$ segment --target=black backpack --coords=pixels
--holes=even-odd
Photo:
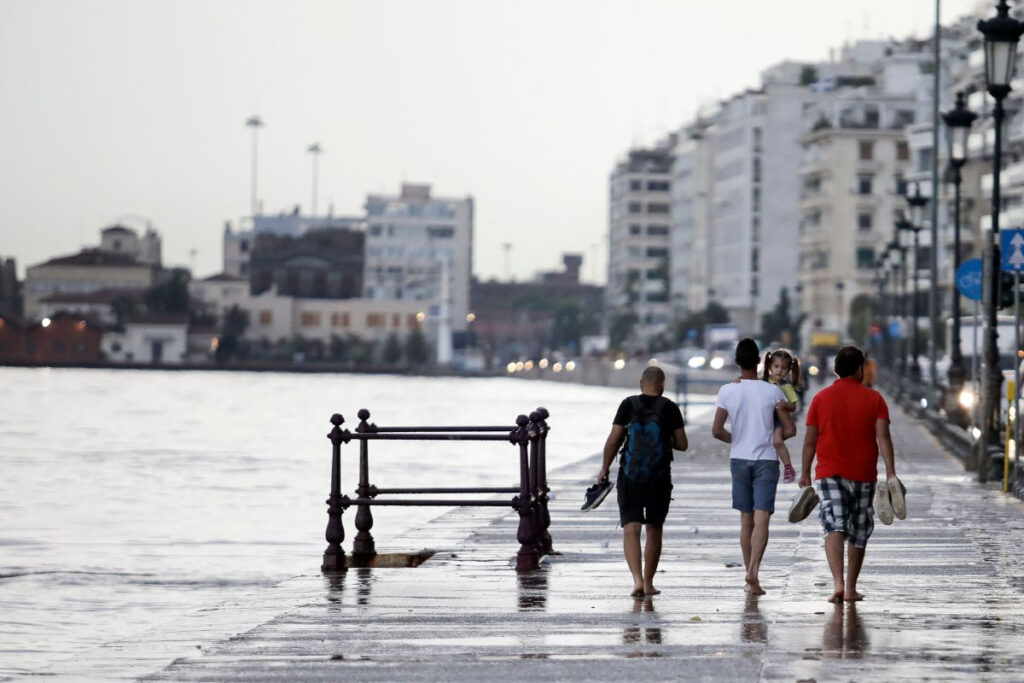
[[[634,413],[626,427],[626,438],[622,451],[622,462],[623,474],[632,481],[643,483],[649,482],[663,476],[667,472],[671,458],[671,435],[661,423],[663,407],[669,402],[662,396],[657,397],[650,407],[645,407],[638,396],[631,396],[629,400]]]

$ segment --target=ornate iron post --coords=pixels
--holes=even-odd
[[[550,488],[548,486],[546,474],[546,438],[549,431],[549,427],[546,421],[550,415],[546,408],[538,407],[537,412],[540,416],[539,465],[539,490],[540,500],[539,504],[542,512],[540,532],[544,554],[551,554],[553,550],[552,538],[549,532],[551,520],[548,505]]]
[[[357,533],[353,543],[353,560],[360,565],[368,564],[372,556],[376,554],[375,544],[371,531],[373,524],[373,516],[369,505],[362,504],[357,506],[355,521]],[[368,441],[360,438],[359,481],[356,492],[358,498],[373,498],[376,494],[375,488],[370,485],[368,471]],[[371,413],[365,408],[358,411],[360,422],[356,429],[357,434],[372,433],[377,431],[376,425],[367,422]]]
[[[330,421],[334,425],[328,436],[332,444],[332,458],[331,491],[327,500],[329,521],[326,528],[325,537],[328,544],[323,556],[322,571],[346,571],[346,562],[345,553],[341,545],[344,540],[344,531],[342,521],[342,513],[348,506],[348,498],[340,494],[340,447],[342,443],[347,443],[350,438],[348,430],[342,430],[340,425],[344,423],[344,417],[339,414],[333,414]]]
[[[517,539],[521,545],[517,555],[517,571],[530,571],[539,568],[539,554],[534,543],[535,535],[533,527],[532,512],[533,505],[531,500],[529,462],[529,449],[530,437],[527,427],[530,419],[525,415],[519,415],[516,420],[517,428],[511,435],[512,442],[518,444],[520,452],[520,493],[513,501],[513,505],[517,510],[520,518],[517,535]]]

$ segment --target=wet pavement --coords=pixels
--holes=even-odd
[[[645,601],[629,597],[632,583],[623,561],[614,494],[597,511],[579,513],[583,492],[600,465],[598,455],[552,474],[551,531],[557,551],[538,572],[515,574],[517,515],[484,508],[458,509],[385,546],[382,550],[438,549],[438,555],[417,569],[352,570],[342,576],[305,575],[49,667],[40,674],[58,678],[248,681],[348,679],[374,681],[617,679],[751,681],[1020,680],[1024,669],[1024,507],[1017,501],[976,483],[916,420],[892,409],[898,472],[908,488],[908,519],[886,526],[876,522],[859,587],[867,599],[853,607],[827,604],[831,584],[816,514],[796,525],[784,518],[796,484],[782,485],[761,578],[768,594],[757,598],[745,594],[738,540],[738,513],[731,510],[727,446],[712,441],[706,420],[689,428],[691,449],[676,460],[674,501],[665,530],[665,549],[656,583],[663,593]],[[344,515],[350,543],[353,514]],[[798,460],[799,442],[790,445]]]

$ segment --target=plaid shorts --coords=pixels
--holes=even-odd
[[[826,534],[837,532],[842,533],[852,545],[858,548],[865,548],[874,528],[873,499],[875,488],[875,482],[858,482],[835,476],[818,480],[821,500],[819,512],[820,521]]]

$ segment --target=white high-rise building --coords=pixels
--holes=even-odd
[[[366,203],[366,260],[364,285],[367,299],[421,300],[428,315],[438,316],[444,308],[442,278],[447,271],[450,325],[454,331],[466,330],[469,309],[469,289],[472,270],[472,256],[474,203],[472,197],[458,198],[432,197],[430,185],[403,183],[399,195],[368,195]]]
[[[669,298],[670,263],[669,248],[672,197],[671,192],[673,153],[678,137],[674,133],[651,148],[631,149],[626,158],[617,164],[609,178],[609,246],[608,279],[606,294],[611,332],[613,339],[622,333],[615,329],[635,315],[635,322],[622,328],[631,330],[631,334],[621,341],[636,349],[646,348],[654,336],[667,331],[671,317]]]

